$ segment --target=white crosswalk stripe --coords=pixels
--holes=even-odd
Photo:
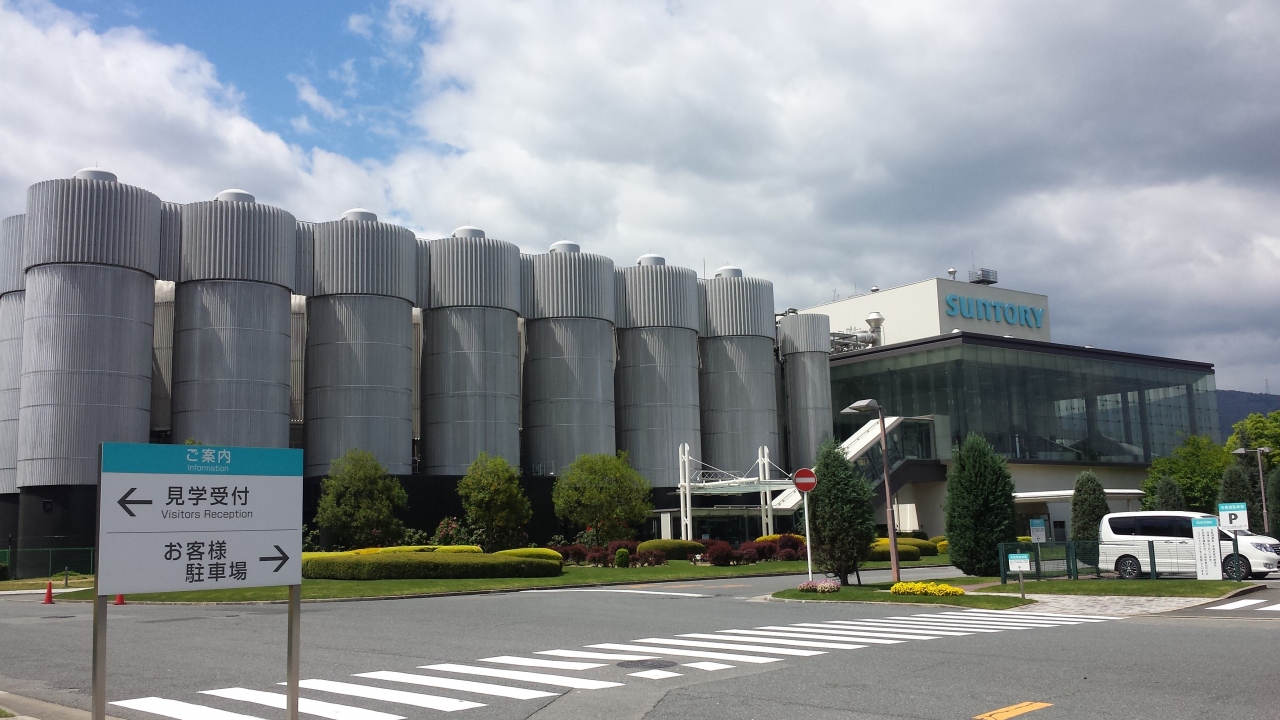
[[[836,620],[829,622],[824,626],[849,630],[870,631],[877,634],[884,630],[889,633],[898,634],[908,639],[916,639],[921,635],[941,636],[943,637],[972,635],[972,632],[952,630],[942,631],[935,628],[920,628],[909,624],[889,622],[865,622]]]
[[[707,661],[701,661],[699,662],[683,663],[682,666],[695,668],[707,671],[715,671],[727,669],[731,669],[736,666]]]
[[[1248,599],[1244,599],[1206,608],[1210,610],[1232,610],[1239,609],[1266,602],[1265,600]]]
[[[874,644],[900,644],[905,639],[878,636],[873,633],[864,633],[850,629],[835,629],[813,624],[805,624],[808,626],[762,626],[756,629],[761,631],[784,632],[798,634],[805,634],[815,637],[844,640],[850,642]],[[906,639],[935,639],[928,637],[910,636]]]
[[[1112,616],[1081,615],[1069,614],[1052,614],[1005,610],[967,609],[964,613],[976,615],[991,615],[1003,617],[1007,616],[1051,619],[1066,619],[1077,620],[1088,623],[1099,623],[1124,619],[1122,617]]]
[[[391,671],[378,671],[356,674],[355,677],[374,679],[452,690],[517,699],[533,699],[558,696],[558,693],[451,678],[447,678]]]
[[[299,713],[313,715],[331,720],[407,720],[404,716],[305,698],[299,698]],[[262,705],[279,709],[287,709],[287,695],[237,687],[202,691],[203,694]]]
[[[685,633],[678,636],[699,639],[706,639],[736,642],[754,642],[769,645],[780,645],[793,647],[835,649],[843,649],[847,650],[863,648],[867,646],[842,643],[813,641],[794,639],[771,638],[753,634],[747,637],[736,635],[727,635],[707,633]],[[718,631],[723,633],[728,631]]]
[[[953,626],[963,628],[990,628],[1002,630],[1009,629],[1027,629],[1039,627],[1051,627],[1042,623],[992,619],[964,619],[950,618],[937,614],[911,616],[916,621],[940,627],[946,627]]]
[[[679,677],[683,674],[665,670],[657,669],[651,669],[651,670],[629,673],[628,676],[638,677],[655,680],[665,679],[672,677]]]
[[[642,652],[662,656],[680,656],[701,658],[715,660],[721,660],[760,664],[778,662],[781,658],[742,655],[705,651],[658,647],[651,647],[609,643],[604,643],[587,646],[595,648]]]
[[[261,720],[260,718],[184,702],[156,697],[145,697],[129,700],[109,702],[109,704],[172,718],[176,720]]]
[[[454,664],[437,664],[419,667],[422,669],[507,679],[587,690],[594,690],[620,686],[622,683],[617,683],[558,675]]]
[[[865,647],[861,638],[830,634],[816,633],[808,633],[786,629],[782,626],[764,626],[764,628],[749,630],[732,629],[716,631],[720,633],[745,636],[749,639],[754,639],[758,637],[771,637],[804,640],[827,641],[837,644],[846,644],[858,647]],[[872,644],[897,644],[903,641],[895,640],[886,640],[882,638],[867,638],[865,642]],[[778,628],[777,631],[768,628]]]
[[[1046,628],[1080,624],[1074,621],[1055,621],[1033,620],[1021,618],[990,618],[981,621],[998,627],[1012,625],[1029,628],[1036,627]],[[942,619],[949,619],[964,623],[974,622],[974,616],[957,612],[953,613],[941,613],[932,617]]]
[[[1003,632],[1010,629],[1019,629],[1008,627],[995,627],[978,622],[970,623],[951,622],[944,625],[937,622],[919,618],[900,616],[891,618],[902,622],[913,622],[917,628],[926,628],[935,627],[941,629],[955,628],[972,632],[985,633]]]
[[[1264,607],[1259,608],[1255,608],[1256,610],[1265,611],[1280,611],[1280,604],[1275,604],[1277,605],[1272,605]]]
[[[768,647],[757,645],[737,645],[727,642],[707,642],[696,640],[690,640],[659,638],[640,638],[636,642],[718,650],[722,649],[747,652],[752,651],[788,656],[807,657],[826,654],[826,651],[775,647]]]
[[[499,656],[487,658],[481,658],[480,662],[486,662],[531,667],[566,670],[583,670],[604,667],[603,663],[593,663],[549,660],[536,658],[526,658],[510,656]]]
[[[416,693],[358,684],[318,679],[306,679],[299,682],[299,687],[331,693],[395,703],[450,712],[486,706],[481,703],[421,693]]]
[[[558,650],[538,651],[533,654],[565,657],[591,659],[599,659],[620,661],[656,659],[656,656],[650,656],[630,654],[602,653],[585,651],[556,649]]]

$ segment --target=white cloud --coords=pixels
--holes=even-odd
[[[299,100],[327,119],[331,120],[340,119],[346,115],[346,111],[321,95],[308,78],[295,74],[288,74],[287,79],[295,85]]]
[[[329,73],[329,77],[345,86],[344,94],[350,97],[355,97],[358,93],[357,85],[359,80],[358,74],[355,68],[355,59],[347,59],[336,68]]]
[[[290,120],[290,124],[296,132],[303,133],[309,133],[314,132],[314,128],[311,125],[307,116],[304,114],[293,118]]]
[[[347,30],[357,35],[370,39],[372,38],[373,22],[373,18],[367,15],[359,14],[352,14],[347,19]]]

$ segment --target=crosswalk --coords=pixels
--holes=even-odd
[[[406,720],[411,708],[449,713],[468,710],[506,701],[546,702],[572,691],[606,691],[636,682],[655,682],[706,673],[810,659],[827,654],[1015,631],[1052,629],[1120,620],[1116,617],[970,609],[884,617],[733,628],[587,645],[582,649],[559,648],[480,658],[472,662],[438,663],[410,668],[370,670],[339,679],[309,678],[301,680],[300,714],[331,720]],[[157,697],[144,697],[112,702],[115,706],[175,720],[271,720],[287,707],[286,695],[278,690],[230,687],[196,691],[195,697],[182,700]],[[1246,607],[1239,601],[1218,608]]]
[[[1280,603],[1266,605],[1270,600],[1246,599],[1229,602],[1221,605],[1212,606],[1204,609],[1211,610],[1235,610],[1248,609],[1256,611],[1267,611],[1280,612]],[[1258,605],[1264,605],[1261,607],[1254,607]]]

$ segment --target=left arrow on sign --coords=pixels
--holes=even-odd
[[[279,561],[279,563],[273,571],[274,572],[278,572],[288,560],[289,556],[283,550],[279,545],[273,545],[274,549],[280,554],[277,556],[260,557],[258,561]]]
[[[148,505],[153,504],[151,500],[130,500],[131,495],[138,489],[135,487],[130,489],[117,501],[120,506],[128,515],[132,517],[137,516],[128,505]]]

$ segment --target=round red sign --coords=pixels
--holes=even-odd
[[[816,475],[812,469],[806,468],[801,468],[794,473],[793,478],[793,483],[797,490],[806,493],[816,488],[817,482]]]

